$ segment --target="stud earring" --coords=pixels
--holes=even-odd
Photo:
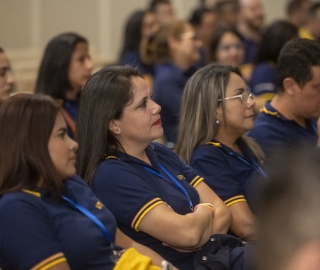
[[[216,121],[217,126],[218,125],[220,124],[220,120],[218,118]]]
[[[119,133],[120,131],[120,129],[118,128],[116,128],[116,133]]]

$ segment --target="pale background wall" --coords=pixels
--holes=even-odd
[[[105,63],[114,61],[117,59],[121,44],[123,29],[126,20],[130,13],[135,10],[146,6],[149,0],[0,0],[0,45],[5,49],[11,60],[13,68],[18,82],[16,87],[20,91],[32,91],[37,70],[43,49],[50,38],[57,34],[67,31],[74,31],[86,37],[90,41],[90,45],[92,56],[97,68],[102,67]],[[284,8],[286,0],[262,0],[267,14],[267,23],[279,18],[284,18]],[[198,4],[199,0],[172,0],[174,7],[179,18],[187,18],[194,7]]]

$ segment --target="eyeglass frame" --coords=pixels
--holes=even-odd
[[[244,104],[243,101],[243,96],[247,94],[248,94],[248,95],[247,99],[246,104],[249,104],[250,99],[253,100],[254,100],[254,97],[252,93],[248,92],[246,92],[242,93],[242,94],[229,97],[226,97],[222,99],[218,99],[218,102],[221,102],[223,100],[230,100],[240,98],[242,104]]]

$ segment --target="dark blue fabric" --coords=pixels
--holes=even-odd
[[[256,189],[263,181],[259,172],[255,169],[254,165],[259,163],[248,148],[239,142],[238,145],[245,156],[241,156],[225,145],[217,146],[210,144],[203,145],[196,148],[192,154],[190,165],[203,176],[207,185],[224,201],[225,201],[236,196],[243,195],[247,202],[252,212],[254,208],[254,202],[256,194]],[[239,157],[244,158],[248,163],[245,162],[238,158]],[[255,160],[255,164],[251,160]],[[231,156],[229,152],[233,153]]]
[[[72,99],[74,100],[67,99],[64,101],[63,106],[74,122],[75,123],[76,123],[79,109],[79,104],[80,100],[79,98],[77,99]],[[72,131],[68,124],[67,122],[67,124],[68,134],[70,138],[74,139],[75,137],[75,135]]]
[[[250,82],[249,81],[250,90],[255,96],[259,96],[263,94],[270,93],[276,93],[277,88],[276,69],[275,65],[272,64],[267,62],[263,62],[256,65],[255,65]]]
[[[164,64],[156,67],[153,87],[154,89],[154,98],[155,102],[161,106],[161,110],[160,114],[162,119],[162,124],[167,141],[175,143],[177,139],[176,136],[177,131],[179,110],[184,87],[188,80],[193,74],[196,71],[197,67],[191,67],[188,71],[184,71],[175,65],[173,64]]]
[[[148,65],[142,62],[139,51],[130,51],[126,52],[121,60],[121,64],[125,65],[129,65],[135,67],[137,67],[143,74],[147,74],[154,75],[154,69],[153,65]]]
[[[254,61],[257,48],[257,43],[250,39],[246,38],[244,38],[245,54],[244,60],[244,64],[249,63],[253,63]]]
[[[318,137],[315,122],[312,120],[306,120],[307,128],[303,128],[294,121],[286,118],[278,112],[271,106],[270,102],[265,103],[265,108],[269,113],[261,112],[255,120],[254,128],[247,134],[251,137],[255,139],[257,143],[261,146],[266,155],[268,160],[275,152],[284,151],[297,147],[303,147],[307,146],[315,147],[317,143]],[[271,115],[270,113],[274,113],[277,115]]]
[[[174,250],[169,247],[163,246],[162,242],[143,232],[134,230],[132,226],[132,223],[141,210],[145,208],[148,203],[157,198],[170,205],[173,210],[179,214],[184,215],[191,212],[187,198],[181,190],[171,181],[167,181],[152,173],[144,169],[141,165],[148,166],[148,164],[134,157],[117,151],[111,154],[119,159],[108,159],[102,162],[97,169],[93,178],[92,187],[94,192],[115,216],[119,227],[123,232],[136,241],[149,247],[157,252],[167,260],[171,262],[180,269],[192,269],[192,262],[194,253],[181,253]],[[189,166],[181,161],[176,154],[162,145],[157,143],[153,143],[145,150],[154,170],[162,174],[157,163],[160,163],[174,176],[181,180],[180,182],[188,193],[194,205],[199,204],[199,196],[197,192],[188,182],[192,181],[198,174]]]
[[[64,254],[71,269],[113,269],[114,264],[109,258],[110,250],[109,243],[100,230],[93,222],[77,210],[66,201],[62,200],[55,202],[51,199],[50,192],[40,189],[41,198],[25,192],[13,192],[3,195],[0,200],[0,266],[3,270],[12,269],[30,269],[47,258],[60,252]],[[115,238],[116,226],[116,221],[112,214],[104,206],[101,210],[95,207],[98,199],[84,181],[79,176],[75,176],[64,181],[65,185],[65,190],[64,195],[82,205],[95,214],[106,227],[110,234]]]

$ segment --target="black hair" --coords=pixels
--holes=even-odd
[[[296,11],[298,11],[301,7],[304,2],[309,2],[309,0],[289,0],[287,3],[286,7],[286,11],[287,15],[289,15]]]
[[[149,8],[150,6],[150,10],[153,10],[151,11],[156,12],[156,10],[158,6],[158,5],[163,4],[171,4],[171,1],[169,0],[151,0],[150,3]]]

